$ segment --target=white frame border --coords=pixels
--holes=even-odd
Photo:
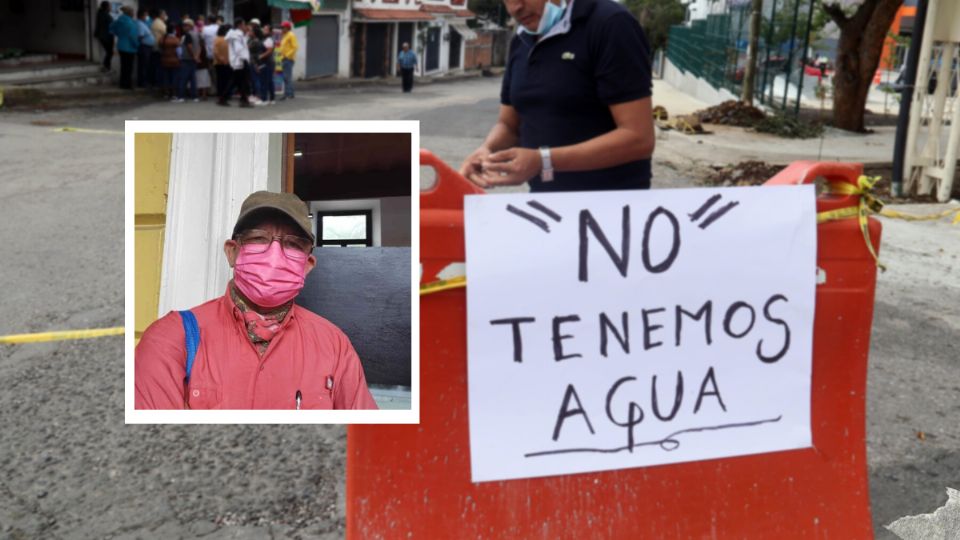
[[[419,297],[420,265],[419,204],[419,121],[125,121],[125,371],[124,416],[126,424],[418,424],[420,415]],[[136,133],[311,133],[321,133],[409,133],[411,137],[411,341],[411,410],[314,410],[310,411],[258,410],[134,410],[134,342],[135,338],[134,225],[135,196],[134,191],[134,137]]]

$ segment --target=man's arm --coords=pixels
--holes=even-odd
[[[368,389],[362,365],[356,352],[349,340],[342,332],[338,332],[338,345],[339,355],[333,389],[334,409],[379,409]]]
[[[652,117],[651,98],[645,98],[612,105],[609,109],[616,125],[614,130],[575,145],[551,148],[551,159],[554,170],[558,172],[571,172],[603,169],[630,162],[650,158],[656,145]],[[481,165],[484,174],[480,180],[490,186],[520,184],[537,175],[543,169],[539,150],[514,147],[490,154]]]
[[[186,344],[182,321],[179,314],[172,312],[153,323],[145,330],[135,351],[135,409],[184,409],[183,381],[185,376]]]

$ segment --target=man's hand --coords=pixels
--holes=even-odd
[[[477,149],[465,159],[460,168],[459,173],[468,180],[482,187],[488,187],[486,183],[483,179],[483,162],[491,153],[490,149],[486,146],[482,146]]]
[[[482,174],[481,180],[489,186],[518,185],[527,182],[542,170],[542,160],[538,150],[514,147],[505,150],[489,154],[481,163]]]

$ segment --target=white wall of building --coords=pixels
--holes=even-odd
[[[352,18],[352,11],[348,9],[344,12],[339,13],[338,18],[338,30],[339,34],[338,53],[338,77],[346,78],[350,78],[351,60],[351,43],[349,30]]]
[[[726,89],[716,89],[706,81],[688,72],[684,72],[672,64],[668,59],[664,57],[663,79],[678,90],[712,106],[730,100],[736,100],[740,98]]]
[[[159,316],[173,310],[187,309],[222,295],[232,274],[223,252],[223,244],[231,236],[242,202],[250,193],[260,190],[280,190],[279,161],[270,151],[279,151],[276,135],[264,133],[175,133],[172,142],[166,228],[159,305]]]

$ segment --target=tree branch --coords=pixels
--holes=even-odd
[[[823,3],[822,8],[823,10],[839,28],[843,28],[849,20],[849,19],[841,6],[837,3]]]

